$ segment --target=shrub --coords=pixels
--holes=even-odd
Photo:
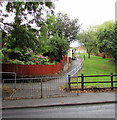
[[[8,56],[10,60],[11,59],[14,59],[23,60],[24,54],[23,56],[22,50],[18,48],[10,49],[6,48],[2,48],[2,54],[3,52],[4,56]]]
[[[30,64],[31,65],[36,64],[34,62],[30,61],[29,61],[24,64]]]
[[[56,34],[51,38],[50,38],[48,43],[49,45],[49,50],[47,54],[50,56],[52,55],[53,56],[57,59],[56,60],[60,61],[61,58],[62,60],[62,56],[66,55],[68,51],[69,47],[69,44],[67,40],[64,36],[60,36],[57,34]]]
[[[8,56],[4,56],[4,54],[2,58],[2,63],[5,64],[9,64],[10,62],[10,60]]]
[[[49,59],[48,58],[41,55],[32,55],[29,60],[36,64],[49,64]]]
[[[11,59],[11,63],[14,64],[24,64],[24,62],[19,60],[14,60],[12,61]]]
[[[1,50],[0,51],[0,64],[2,64],[2,59],[4,56]]]

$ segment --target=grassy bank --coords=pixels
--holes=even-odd
[[[112,73],[115,74],[115,64],[112,60],[111,58],[105,58],[105,59],[101,57],[95,56],[91,56],[91,58],[89,59],[87,54],[85,53],[84,53],[80,54],[80,55],[83,60],[85,54],[85,56],[84,66],[81,72],[80,73],[87,75],[101,75],[106,74],[104,75]]]
[[[111,58],[105,58],[105,59],[101,57],[95,56],[91,56],[91,58],[89,59],[87,54],[86,53],[82,53],[81,55],[80,53],[80,56],[83,60],[85,55],[85,57],[84,66],[80,72],[79,71],[78,75],[84,74],[85,75],[109,75],[110,73],[117,74],[115,71],[115,64],[112,60]],[[87,82],[100,81],[110,81],[110,77],[93,77],[91,78],[85,78],[84,81],[86,82],[87,80]],[[85,86],[86,87],[110,87],[111,83],[85,83]],[[79,80],[77,81],[80,81],[80,77]],[[114,79],[115,81],[115,76]],[[115,82],[114,85],[115,87]]]

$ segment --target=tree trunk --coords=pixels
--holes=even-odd
[[[88,57],[90,60],[90,53],[88,53]]]
[[[103,58],[106,58],[105,54],[104,53]]]

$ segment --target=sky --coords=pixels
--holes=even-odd
[[[55,5],[55,13],[57,14],[59,12],[67,13],[70,18],[77,18],[79,19],[79,23],[82,24],[82,29],[85,29],[89,27],[90,26],[102,24],[105,21],[114,20],[115,22],[115,3],[117,0],[56,0]]]
[[[55,14],[59,13],[57,12],[67,13],[70,18],[72,19],[77,18],[79,19],[79,23],[82,25],[82,29],[85,30],[89,27],[92,26],[101,24],[106,21],[112,20],[115,21],[115,3],[117,0],[57,0],[55,3]],[[70,44],[71,47],[76,47],[80,46],[80,45],[76,40],[75,42]]]

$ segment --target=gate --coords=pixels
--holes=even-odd
[[[57,97],[63,97],[78,96],[78,92],[73,91],[68,89],[70,84],[68,83],[70,82],[69,75],[73,76],[74,75],[81,69],[83,65],[81,60],[81,62],[77,67],[73,65],[74,69],[68,73],[64,74],[66,76],[58,77],[44,77],[44,76],[32,78],[17,78],[16,80],[16,73],[15,76],[15,80],[14,78],[10,79],[3,79],[2,82],[2,93],[3,99],[27,99],[40,98]]]
[[[3,86],[2,84],[3,90],[3,99],[29,99],[40,98],[57,97],[61,97],[74,96],[79,95],[74,92],[70,91],[66,88],[68,88],[68,77],[39,77],[35,78],[20,78],[15,81],[14,79],[3,79]]]

